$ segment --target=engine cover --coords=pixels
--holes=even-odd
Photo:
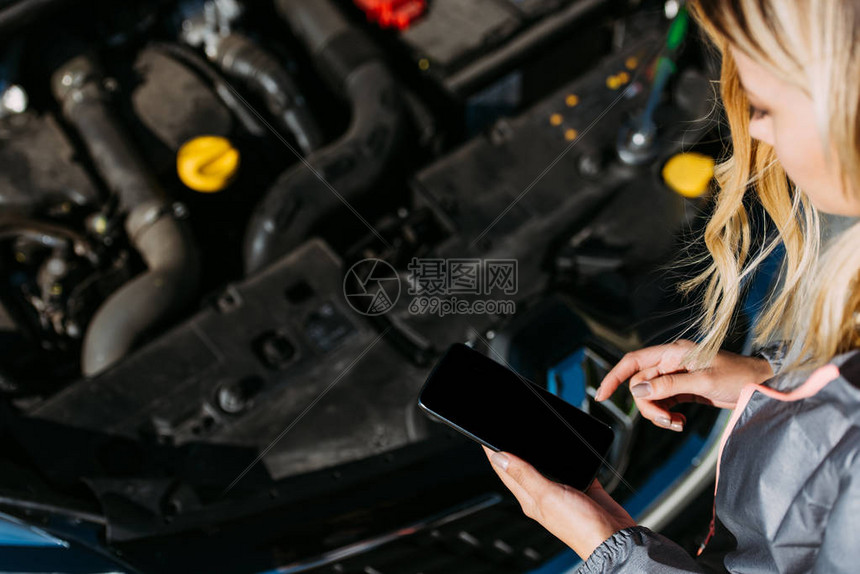
[[[265,452],[264,463],[272,480],[386,452],[420,437],[423,419],[414,420],[415,398],[425,373],[410,365],[339,298],[343,279],[340,260],[321,240],[312,240],[257,276],[228,288],[213,304],[98,377],[81,381],[53,397],[32,414],[42,420],[95,433],[98,441],[119,437],[169,449],[202,445],[241,448],[243,463],[249,463],[258,452]],[[221,464],[217,477],[191,477],[227,487],[241,468]],[[52,472],[62,471],[56,453],[40,450]],[[107,466],[100,448],[92,448],[92,468]],[[122,462],[107,472],[127,474],[129,470]]]

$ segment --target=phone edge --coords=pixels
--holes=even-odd
[[[422,410],[431,415],[440,422],[445,424],[467,437],[487,447],[496,452],[500,452],[500,449],[494,446],[473,434],[427,407],[421,401],[419,395],[418,405]]]

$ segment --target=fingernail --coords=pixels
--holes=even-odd
[[[596,392],[594,396],[595,401],[600,401],[602,400],[603,388],[599,387]]]
[[[672,421],[671,421],[669,417],[663,416],[658,416],[655,420],[655,422],[659,425],[667,428],[671,428]]]
[[[509,459],[506,455],[497,452],[491,456],[491,460],[493,464],[501,469],[501,470],[506,471],[509,463]]]
[[[652,389],[649,382],[644,382],[633,386],[630,390],[632,395],[639,398],[646,397],[651,394]]]
[[[683,424],[680,422],[672,422],[670,426],[671,430],[675,431],[680,432],[683,430]]]

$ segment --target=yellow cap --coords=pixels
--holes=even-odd
[[[216,192],[222,190],[230,183],[238,171],[240,161],[240,154],[232,145],[228,139],[218,136],[200,136],[190,140],[181,146],[177,154],[177,172],[182,182],[191,189],[201,192]]]
[[[698,197],[705,193],[714,174],[714,168],[715,162],[713,158],[699,153],[691,152],[686,152],[675,155],[666,162],[662,170],[662,176],[666,184],[677,193],[686,197]]]

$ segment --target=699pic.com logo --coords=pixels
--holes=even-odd
[[[517,293],[518,281],[518,261],[511,259],[429,259],[413,258],[408,266],[408,295],[413,296],[406,307],[410,314],[431,314],[439,316],[465,314],[491,314],[514,315],[517,303],[511,298]],[[351,266],[345,275],[343,287],[346,300],[355,311],[365,316],[378,316],[390,311],[398,301],[401,293],[401,280],[395,268],[384,260],[369,258],[360,261]],[[481,299],[482,295],[495,296]]]
[[[345,297],[349,305],[358,313],[368,316],[376,316],[384,314],[394,306],[399,298],[401,289],[400,280],[394,267],[383,260],[371,258],[359,261],[350,267],[344,278],[343,288]]]

